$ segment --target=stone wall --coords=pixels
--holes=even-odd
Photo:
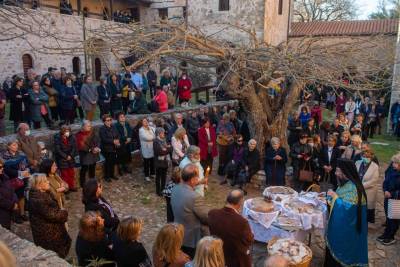
[[[35,245],[31,242],[25,239],[22,239],[13,233],[6,229],[0,226],[0,240],[4,242],[12,252],[15,257],[17,261],[17,266],[22,267],[46,267],[50,266],[59,267],[65,267],[72,266],[67,262],[59,257],[55,252],[44,249]]]

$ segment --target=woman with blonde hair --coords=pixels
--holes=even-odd
[[[198,243],[195,256],[193,260],[185,265],[185,267],[225,267],[225,263],[223,249],[223,241],[218,238],[210,236],[203,237]]]
[[[188,141],[186,130],[182,127],[178,127],[175,132],[172,138],[171,137],[172,153],[172,160],[173,166],[178,166],[181,160],[184,158],[186,151],[190,145]]]
[[[65,223],[68,221],[68,212],[65,210],[60,208],[58,202],[54,198],[50,192],[50,185],[45,173],[44,175],[39,173],[33,175],[30,181],[29,201],[28,204],[29,216],[32,234],[35,245],[43,247],[45,249],[55,251],[60,257],[65,258],[68,254],[71,243],[71,239],[67,231]]]
[[[142,243],[138,242],[143,226],[143,220],[131,217],[127,217],[122,220],[118,226],[116,236],[115,234],[112,241],[113,245],[113,250],[117,266],[122,267],[136,267],[151,266],[151,262],[147,253]]]
[[[183,225],[174,223],[169,223],[162,227],[158,234],[155,242],[153,248],[153,263],[154,267],[163,267],[167,266],[172,267],[182,267],[191,260],[190,259],[189,256],[182,251],[181,247],[183,243],[184,231]]]

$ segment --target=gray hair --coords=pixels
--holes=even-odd
[[[398,154],[393,155],[391,159],[392,162],[395,163],[400,164],[400,153],[396,153]]]
[[[253,145],[251,144],[257,145],[257,141],[255,139],[251,139],[248,141],[248,145]]]
[[[85,125],[90,125],[91,127],[92,123],[90,120],[83,120],[81,126],[82,127],[87,126]]]
[[[27,126],[29,130],[29,128],[30,128],[28,124],[26,123],[20,123],[17,128],[17,132],[19,132],[22,128],[23,126]]]
[[[272,137],[271,140],[271,144],[273,145],[277,145],[281,143],[280,139],[277,137]]]
[[[199,154],[200,152],[200,148],[198,146],[192,145],[187,149],[186,155],[188,155],[186,156],[190,158],[192,156],[196,154]]]
[[[161,127],[157,127],[155,131],[156,136],[159,136],[161,132],[162,133],[165,133],[165,129]]]
[[[175,115],[175,119],[179,118],[183,119],[183,115],[180,113],[176,113]]]

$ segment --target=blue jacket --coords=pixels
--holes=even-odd
[[[60,106],[61,106],[63,110],[73,110],[75,106],[74,96],[76,93],[74,87],[71,87],[63,86],[60,93],[59,98]]]
[[[306,127],[307,125],[308,120],[311,118],[311,114],[309,113],[304,114],[302,111],[300,115],[299,114],[299,119],[301,123],[302,127]]]
[[[400,199],[400,171],[394,169],[392,165],[392,163],[385,172],[385,176],[383,184],[383,191],[389,191],[392,196],[392,198],[399,199]]]

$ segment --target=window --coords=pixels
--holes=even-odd
[[[158,9],[159,13],[159,18],[163,20],[169,19],[168,18],[168,8],[160,8],[162,9]]]
[[[82,72],[80,70],[81,66],[81,62],[79,57],[74,57],[72,60],[73,72],[74,74],[78,75]]]
[[[229,0],[219,0],[219,11],[229,11],[230,8],[229,4]]]
[[[182,12],[183,18],[186,18],[187,16],[187,7],[185,6],[186,7],[182,7]]]
[[[283,13],[283,0],[279,0],[278,13],[280,15],[284,14]]]
[[[109,12],[106,6],[105,8],[104,6],[103,11],[103,20],[108,20],[109,18]]]
[[[133,7],[135,8],[131,8],[131,15],[134,21],[136,22],[140,22],[140,11],[138,7]]]
[[[31,55],[29,54],[24,54],[22,57],[23,69],[25,77],[26,76],[28,71],[28,70],[33,68],[33,60]]]

